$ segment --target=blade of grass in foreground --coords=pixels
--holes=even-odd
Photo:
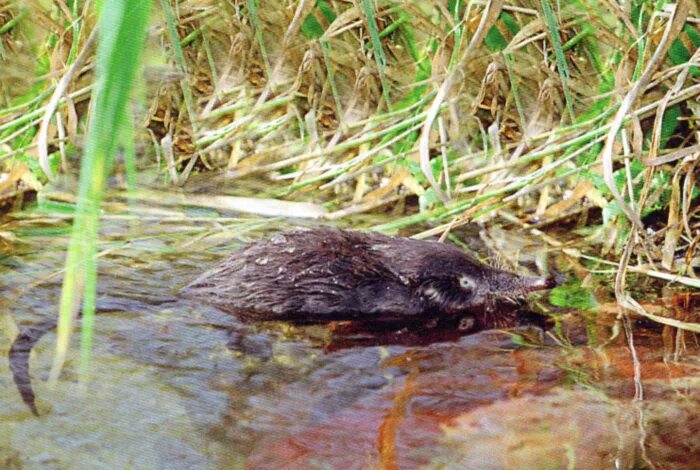
[[[146,27],[150,5],[150,1],[136,0],[110,0],[101,3],[97,52],[95,86],[86,146],[81,165],[76,212],[67,258],[60,307],[56,349],[49,380],[54,385],[59,375],[68,350],[74,317],[82,298],[83,306],[83,328],[81,347],[81,382],[86,378],[92,339],[96,284],[96,255],[100,204],[105,183],[111,167],[112,157],[117,150],[126,119],[126,109],[132,84],[138,70],[146,36]]]

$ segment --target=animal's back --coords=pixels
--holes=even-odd
[[[360,318],[368,320],[390,320],[422,313],[420,302],[414,296],[407,278],[388,265],[386,256],[380,248],[397,240],[383,235],[333,229],[317,229],[284,233],[265,240],[255,242],[237,251],[216,268],[203,274],[183,290],[184,295],[198,297],[246,320],[292,320],[298,323]]]

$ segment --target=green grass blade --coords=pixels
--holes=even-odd
[[[568,84],[569,70],[559,34],[559,26],[548,0],[541,0],[543,10],[550,37],[555,54],[558,69],[565,97],[566,105],[569,116],[572,123],[574,122],[574,114],[571,93]]]
[[[175,14],[170,4],[167,0],[161,0],[161,7],[164,13],[165,20],[175,62],[181,75],[180,84],[183,94],[185,104],[192,128],[196,134],[198,129],[193,94],[187,78],[189,76],[185,58],[177,30]]]
[[[374,6],[370,0],[362,0],[362,7],[367,19],[368,27],[372,44],[374,51],[374,57],[377,65],[380,81],[382,85],[382,93],[389,111],[392,109],[391,102],[389,96],[389,84],[386,77],[385,70],[387,62],[383,50],[379,33],[376,25],[376,21],[374,13]]]
[[[247,4],[250,17],[254,27],[256,40],[260,49],[268,80],[272,80],[272,69],[267,51],[264,42],[262,32],[262,25],[257,11],[256,0],[247,0],[246,4]]]
[[[49,380],[54,384],[60,373],[69,346],[74,314],[82,298],[83,304],[83,332],[81,346],[81,379],[85,379],[93,337],[92,329],[95,303],[96,281],[96,261],[99,212],[102,195],[114,154],[118,148],[121,131],[124,127],[126,108],[132,85],[138,70],[146,36],[146,26],[151,3],[138,0],[111,0],[102,4],[99,21],[99,39],[96,56],[96,74],[92,113],[89,126],[85,151],[82,160],[76,212],[66,263],[66,269],[61,297],[56,349]]]

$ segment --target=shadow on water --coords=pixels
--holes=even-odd
[[[642,369],[636,369],[624,334],[615,335],[614,315],[600,314],[597,319],[573,313],[561,316],[555,328],[546,330],[525,326],[508,331],[488,331],[467,335],[456,324],[381,330],[351,325],[293,327],[282,323],[243,325],[231,316],[203,304],[175,297],[176,291],[243,241],[232,238],[215,240],[169,237],[186,229],[175,225],[150,228],[111,224],[105,230],[111,241],[129,241],[100,259],[99,310],[90,384],[85,392],[77,386],[77,353],[72,350],[60,383],[51,391],[45,383],[55,337],[52,330],[35,346],[30,362],[40,418],[34,418],[19,397],[6,361],[0,368],[0,466],[23,468],[281,468],[479,468],[644,468],[648,462],[679,469],[700,456],[700,421],[695,338],[684,338],[685,358],[670,361],[668,347],[679,339],[654,325],[635,328],[635,350]],[[46,278],[62,268],[64,238],[36,235],[18,252],[3,257],[0,287],[12,301],[4,304],[2,329],[5,358],[15,333],[11,325],[38,325],[54,314],[60,291],[59,277]],[[640,374],[646,401],[635,402],[635,374]],[[219,243],[221,254],[205,254]],[[679,438],[672,443],[663,437],[670,432]]]

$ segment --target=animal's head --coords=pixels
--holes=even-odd
[[[451,315],[466,312],[478,313],[491,305],[501,302],[514,302],[529,292],[551,288],[555,284],[552,278],[522,276],[488,266],[476,260],[455,248],[438,253],[424,260],[422,268],[418,272],[417,283],[419,294],[431,309]]]

